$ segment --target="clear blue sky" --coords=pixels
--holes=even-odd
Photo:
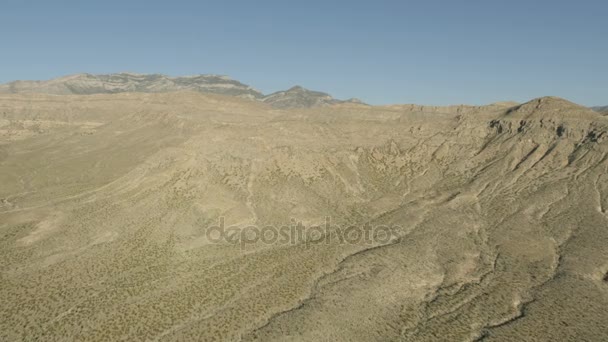
[[[374,104],[399,103],[443,104],[467,103],[480,104],[506,100],[522,101],[545,95],[561,96],[585,105],[608,105],[608,0],[511,0],[329,1],[254,1],[155,1],[151,0],[53,1],[3,0],[0,9],[0,82],[22,79],[46,79],[79,72],[108,73],[125,71],[177,75],[206,73],[225,74],[267,93],[297,85],[328,92],[339,98],[357,97]]]

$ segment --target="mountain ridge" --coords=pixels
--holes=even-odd
[[[262,93],[247,85],[223,75],[198,75],[179,77],[172,77],[160,74],[139,74],[122,72],[124,73],[94,75],[87,73],[69,75],[45,81],[14,81],[0,86],[0,93],[38,93],[58,95],[66,95],[70,94],[77,95],[106,94],[126,92],[138,92],[151,93],[189,90],[255,99],[263,97]]]
[[[254,88],[224,75],[208,74],[203,74],[173,77],[162,74],[143,74],[127,72],[103,74],[78,73],[47,80],[18,80],[0,85],[0,93],[9,94],[35,93],[57,95],[81,95],[108,94],[130,92],[157,93],[179,91],[191,91],[240,97],[263,102],[280,109],[295,108],[309,108],[344,103],[365,104],[357,99],[339,100],[324,92],[310,90],[298,85],[283,91],[279,91],[266,95]]]
[[[0,85],[0,94],[25,94],[78,95],[109,94],[135,92],[133,93],[160,93],[182,91],[191,91],[208,94],[215,94],[238,97],[261,102],[277,109],[306,108],[314,108],[344,104],[370,106],[357,98],[352,98],[345,100],[337,99],[325,92],[308,89],[300,85],[296,85],[286,90],[280,90],[266,95],[250,85],[245,84],[226,75],[214,74],[200,74],[180,76],[171,76],[156,73],[144,74],[129,72],[119,72],[121,73],[102,74],[80,73],[63,76],[47,80],[17,80],[6,83]],[[384,107],[396,109],[418,110],[453,111],[461,111],[466,108],[480,108],[488,106],[510,108],[524,105],[516,102],[499,102],[483,106],[465,105],[435,106],[412,104],[400,104],[384,105]],[[587,107],[601,114],[608,115],[608,106]],[[530,101],[535,101],[541,99],[560,99],[548,96]]]

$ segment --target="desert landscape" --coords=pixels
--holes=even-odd
[[[357,100],[337,100],[328,95],[298,87],[268,95],[225,77],[204,75],[183,80],[155,75],[118,74],[101,76],[77,75],[46,82],[19,82],[0,86],[0,297],[0,341],[606,341],[608,335],[608,116],[558,97],[542,97],[523,103],[504,102],[480,106],[367,105]],[[300,222],[305,238],[293,242],[250,237],[254,227],[281,227]],[[372,238],[341,238],[355,227],[366,227]],[[222,225],[234,235],[219,237],[209,229]]]

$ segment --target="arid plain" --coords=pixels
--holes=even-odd
[[[282,109],[248,99],[190,92],[154,94],[70,95],[0,94],[0,341],[213,341],[218,340],[307,341],[608,341],[608,117],[560,98],[546,97],[522,104],[502,103],[485,106],[428,107],[415,105],[369,106],[351,101],[306,109]],[[280,226],[296,221],[312,228],[330,218],[335,230],[364,225],[393,227],[391,239],[288,243],[211,241],[206,231],[222,219],[231,227]]]

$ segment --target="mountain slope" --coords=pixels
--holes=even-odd
[[[559,98],[541,98],[519,105],[424,107],[321,106],[314,110],[275,110],[262,103],[237,98],[195,93],[123,94],[83,96],[0,95],[0,149],[0,287],[0,341],[41,340],[146,340],[169,341],[199,340],[482,341],[602,341],[607,339],[608,303],[608,117]]]

